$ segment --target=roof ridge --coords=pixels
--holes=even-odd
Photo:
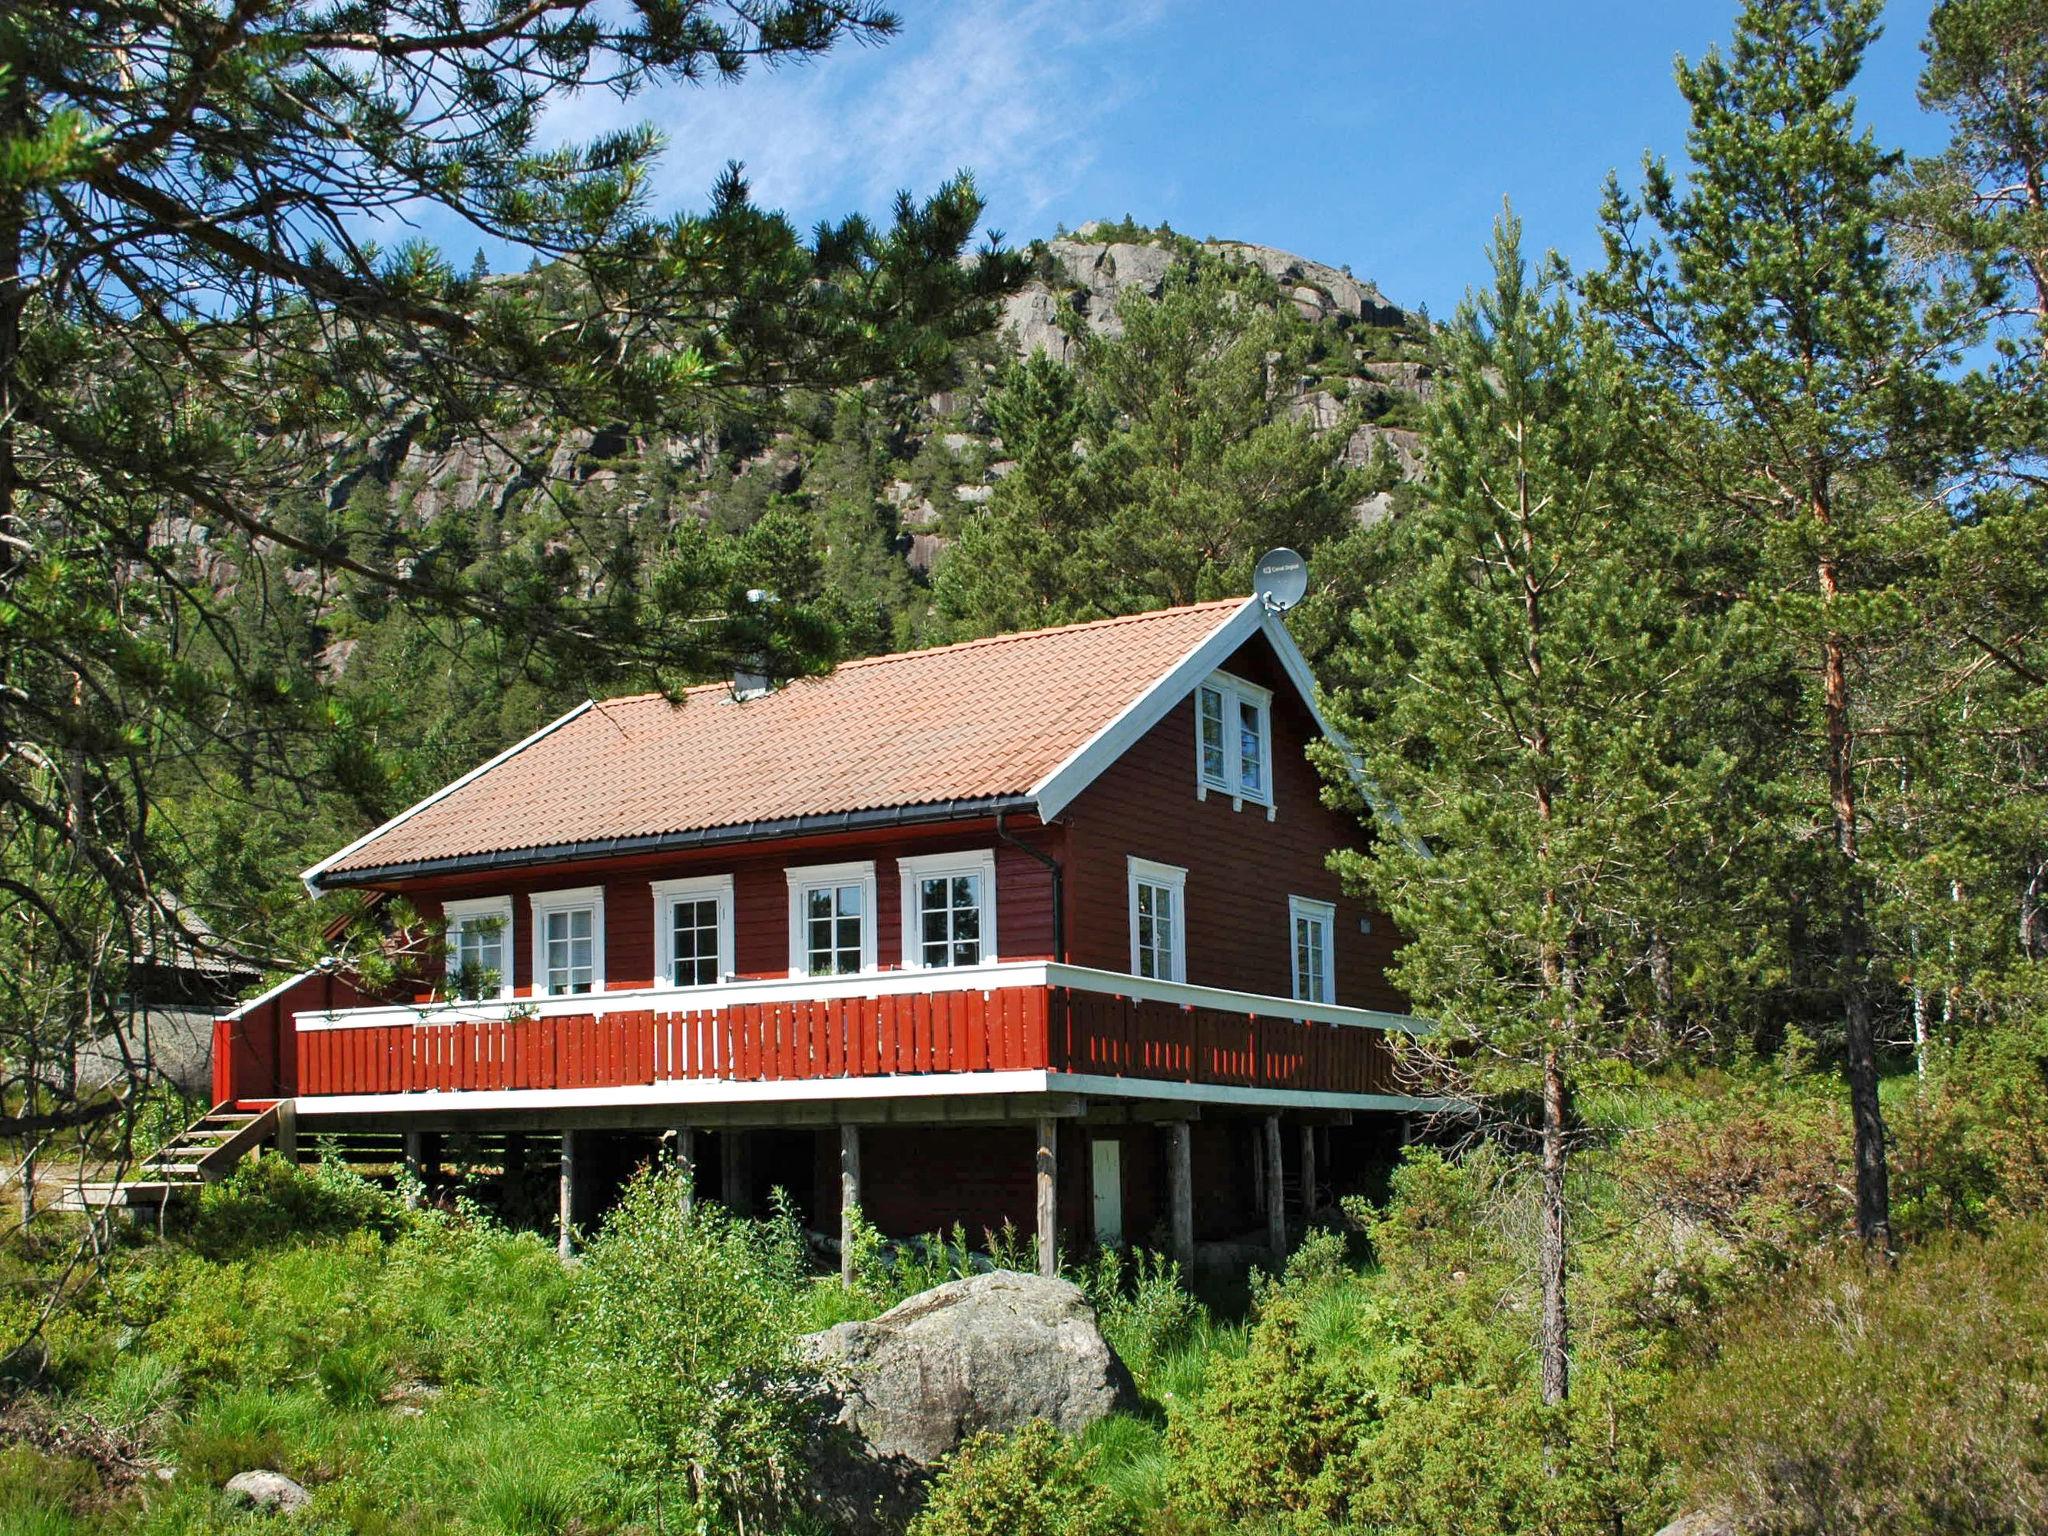
[[[822,680],[845,671],[942,654],[1014,643],[1086,630],[1139,623],[1210,609],[1237,609],[1252,599],[1247,596],[1211,600],[1037,629],[1011,631],[946,644],[858,657],[836,664],[832,671],[814,678],[800,677],[789,681]],[[690,685],[672,694],[655,690],[592,701],[600,711],[607,706],[686,697],[693,694],[726,691],[731,684],[721,681]]]

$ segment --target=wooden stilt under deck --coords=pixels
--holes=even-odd
[[[1184,1283],[1192,1277],[1194,1262],[1194,1241],[1192,1176],[1191,1124],[1185,1119],[1171,1122],[1168,1127],[1168,1171],[1172,1257],[1180,1267]]]
[[[405,1132],[403,1148],[404,1171],[409,1179],[404,1201],[408,1207],[417,1207],[421,1202],[427,1186],[426,1146],[428,1133],[415,1130]]]
[[[1280,1118],[1277,1114],[1269,1114],[1264,1118],[1265,1198],[1269,1246],[1276,1264],[1284,1262],[1287,1253],[1284,1195],[1283,1163]]]
[[[561,1139],[558,1197],[558,1253],[565,1261],[573,1252],[573,1233],[576,1203],[576,1161],[578,1132],[564,1129]]]
[[[1040,1117],[1037,1122],[1035,1165],[1036,1173],[1036,1232],[1039,1274],[1047,1279],[1057,1276],[1057,1236],[1058,1218],[1057,1195],[1057,1149],[1058,1121],[1051,1117]]]
[[[750,1180],[747,1131],[732,1128],[721,1135],[721,1201],[731,1213],[738,1215],[748,1214]]]
[[[1301,1194],[1304,1219],[1312,1217],[1316,1208],[1316,1193],[1318,1173],[1317,1144],[1318,1127],[1312,1123],[1305,1123],[1300,1127],[1301,1147]]]
[[[673,1156],[680,1173],[680,1202],[682,1214],[686,1217],[691,1213],[695,1198],[697,1171],[696,1132],[692,1127],[677,1127],[672,1133]]]
[[[860,1128],[852,1123],[840,1127],[840,1193],[841,1197],[840,1254],[842,1285],[850,1289],[855,1280],[855,1224],[860,1215],[862,1197],[861,1184],[861,1151]]]

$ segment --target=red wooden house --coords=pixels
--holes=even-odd
[[[1323,803],[1305,748],[1323,731],[1308,668],[1277,615],[1257,600],[1219,602],[864,660],[751,697],[722,685],[583,705],[305,872],[309,889],[370,888],[400,895],[445,930],[447,963],[434,986],[399,1004],[370,1004],[324,973],[303,978],[218,1024],[216,1098],[289,1104],[298,1132],[398,1130],[423,1161],[441,1136],[504,1134],[531,1151],[558,1145],[563,1223],[591,1219],[604,1184],[667,1134],[705,1183],[742,1206],[781,1186],[824,1228],[853,1200],[886,1233],[1014,1224],[1042,1240],[1162,1241],[1189,1258],[1196,1240],[1261,1229],[1283,1243],[1288,1215],[1341,1186],[1418,1101],[1396,1088],[1388,1034],[1415,1027],[1383,974],[1394,938],[1387,921],[1342,891],[1325,858],[1359,829]]]

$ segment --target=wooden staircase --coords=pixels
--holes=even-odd
[[[203,1185],[221,1180],[249,1151],[278,1136],[283,1118],[277,1104],[245,1111],[228,1104],[214,1108],[139,1162],[119,1181],[82,1182],[65,1191],[56,1202],[58,1209],[81,1210],[152,1207],[160,1209],[174,1201],[192,1197]]]

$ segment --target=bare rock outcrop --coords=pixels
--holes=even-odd
[[[910,1298],[874,1320],[842,1324],[802,1340],[803,1354],[825,1380],[837,1412],[833,1428],[815,1455],[813,1484],[822,1514],[844,1528],[874,1532],[900,1529],[918,1504],[933,1467],[967,1437],[984,1429],[1007,1434],[1038,1418],[1072,1434],[1137,1400],[1130,1373],[1101,1334],[1091,1304],[1071,1282],[996,1270],[943,1285]]]

